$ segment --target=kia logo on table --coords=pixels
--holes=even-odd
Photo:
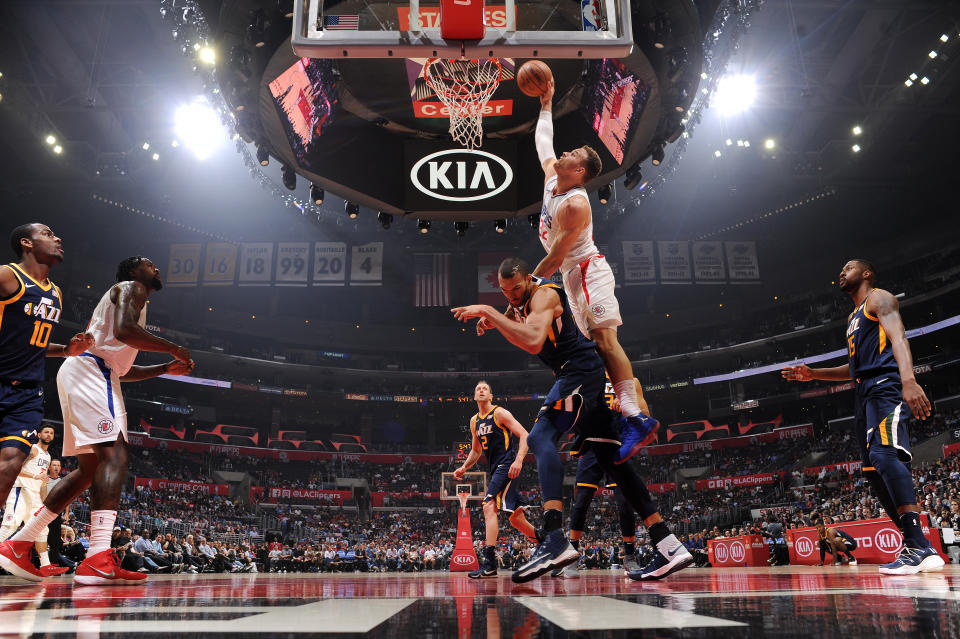
[[[902,536],[900,532],[891,528],[884,528],[875,533],[874,538],[875,546],[882,551],[890,553],[895,553],[899,551],[902,546]]]
[[[731,544],[730,553],[731,559],[736,562],[740,562],[744,561],[745,557],[745,548],[743,542],[735,542]]]
[[[716,560],[719,562],[725,562],[728,557],[728,549],[726,544],[717,544],[715,548]]]
[[[806,557],[810,555],[814,552],[814,546],[812,540],[806,537],[798,537],[795,542],[795,552],[801,557]]]
[[[462,202],[475,201],[493,197],[505,190],[513,181],[513,170],[505,160],[491,153],[479,150],[451,149],[433,153],[422,158],[413,165],[410,174],[411,183],[420,191],[427,195],[441,200]]]

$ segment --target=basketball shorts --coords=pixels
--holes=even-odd
[[[909,436],[906,423],[911,413],[908,405],[902,401],[902,387],[898,374],[887,374],[876,378],[859,380],[856,385],[855,424],[855,433],[861,448],[862,460],[866,469],[872,468],[869,459],[869,448],[876,446],[890,446],[896,449],[900,461],[909,462],[912,458]]]
[[[851,551],[856,550],[858,546],[857,541],[849,534],[844,531],[838,529],[837,533],[840,537],[844,543],[845,547],[848,552]]]
[[[576,485],[578,488],[582,487],[597,490],[604,485],[609,488],[616,488],[616,483],[604,484],[605,477],[605,473],[597,461],[596,454],[593,450],[588,450],[579,455],[578,464],[577,463]]]
[[[570,306],[571,313],[582,333],[588,337],[594,328],[616,328],[622,324],[618,301],[615,295],[615,279],[611,268],[602,254],[591,258],[568,270],[563,276],[563,284]]]
[[[516,509],[528,507],[528,503],[519,491],[518,478],[512,480],[508,474],[511,462],[502,462],[490,473],[486,494],[482,502],[485,503],[495,500],[495,504],[498,510],[508,513],[513,513]]]
[[[42,504],[39,489],[32,489],[17,478],[7,498],[4,508],[2,523],[0,527],[0,541],[4,541],[15,533],[22,523],[29,520]],[[46,540],[46,528],[38,538]]]
[[[39,385],[31,387],[16,386],[0,382],[0,448],[14,447],[29,455],[32,445],[38,441],[37,431],[41,424],[43,417],[43,388]]]
[[[69,358],[62,364],[57,375],[57,382],[64,423],[64,435],[63,452],[65,456],[93,453],[92,445],[116,440],[120,437],[127,439],[126,412],[117,375],[108,368],[102,359],[91,354],[85,353],[80,356]]]

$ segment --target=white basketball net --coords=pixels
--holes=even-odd
[[[496,58],[477,60],[464,60],[431,58],[424,66],[424,78],[428,85],[436,94],[449,111],[450,126],[449,131],[453,140],[470,149],[479,148],[482,144],[482,114],[487,103],[497,88],[502,78],[502,66]]]

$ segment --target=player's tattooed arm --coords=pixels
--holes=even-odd
[[[555,222],[557,229],[554,241],[548,254],[541,261],[533,271],[533,275],[540,277],[549,278],[560,268],[565,257],[570,253],[582,231],[589,225],[591,218],[591,212],[589,202],[583,197],[574,197],[564,202],[557,214]]]
[[[890,343],[894,357],[897,362],[901,378],[903,398],[917,419],[925,420],[931,413],[931,403],[917,382],[915,377],[911,352],[899,310],[899,303],[895,296],[882,289],[874,289],[867,299],[864,309],[865,312],[877,318]]]
[[[175,359],[185,362],[190,361],[190,354],[188,349],[152,334],[139,325],[139,318],[142,310],[146,304],[148,292],[145,286],[139,282],[133,281],[126,281],[115,285],[111,291],[111,299],[116,307],[114,321],[116,338],[125,344],[142,351],[170,353]]]

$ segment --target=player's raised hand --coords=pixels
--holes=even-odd
[[[466,470],[462,465],[461,467],[459,467],[455,470],[453,472],[454,477],[458,480],[462,480]]]
[[[480,336],[484,335],[486,331],[493,329],[493,325],[484,317],[481,317],[477,323],[476,328],[476,335]]]
[[[488,306],[478,304],[461,307],[457,307],[450,310],[457,320],[466,322],[469,319],[486,317]]]
[[[186,348],[181,346],[177,346],[174,350],[170,351],[170,355],[175,359],[181,362],[187,363],[191,361],[191,356],[190,351]]]
[[[547,83],[547,87],[543,94],[540,97],[541,106],[543,107],[551,105],[554,96],[555,88],[555,82],[552,76]]]
[[[84,352],[94,345],[95,339],[92,334],[84,332],[76,334],[71,338],[65,349],[65,354],[68,356],[77,356]]]
[[[508,478],[514,479],[518,477],[522,469],[522,460],[518,458],[511,464],[508,470]]]
[[[902,383],[903,394],[903,398],[910,408],[914,416],[921,420],[927,419],[931,412],[931,404],[924,391],[915,380]]]
[[[795,381],[810,381],[814,379],[812,370],[806,364],[802,364],[795,366],[789,366],[782,369],[781,374],[784,379]]]

